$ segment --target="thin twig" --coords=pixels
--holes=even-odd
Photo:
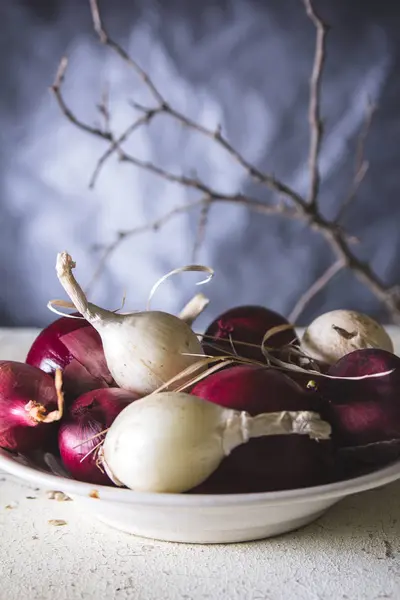
[[[126,141],[131,134],[142,126],[148,124],[159,111],[155,110],[142,116],[134,122],[116,139],[112,143],[99,159],[89,182],[89,187],[91,190],[95,186],[97,179],[104,164],[111,156],[114,152],[119,150],[122,143]]]
[[[61,90],[62,85],[65,79],[65,73],[68,66],[68,59],[64,56],[61,60],[53,83],[50,87],[62,112],[68,119],[72,123],[80,129],[90,134],[108,141],[112,141],[112,138],[110,134],[96,127],[91,126],[78,119],[65,103]]]
[[[295,218],[299,218],[299,214],[282,205],[276,205],[270,206],[258,200],[239,195],[222,197],[207,195],[194,201],[172,209],[160,217],[143,225],[127,230],[117,232],[116,237],[109,245],[98,246],[94,249],[102,250],[102,254],[95,271],[86,289],[91,290],[103,271],[106,264],[112,255],[122,242],[131,237],[152,231],[155,232],[164,226],[168,221],[181,214],[187,213],[196,208],[202,209],[205,206],[211,206],[211,204],[224,203],[242,205],[255,212],[263,214],[281,214],[287,217],[291,215]]]
[[[133,68],[143,81],[152,94],[156,101],[160,104],[164,104],[164,99],[146,72],[141,68],[137,62],[133,60],[123,48],[109,37],[108,34],[103,25],[98,4],[98,0],[89,0],[93,23],[95,31],[99,37],[100,41],[111,48],[132,68]]]
[[[109,47],[115,52],[131,67],[136,71],[158,104],[157,110],[170,115],[183,125],[213,140],[234,158],[247,172],[251,177],[260,183],[266,185],[272,190],[279,194],[291,199],[294,204],[300,208],[305,208],[306,204],[304,200],[297,192],[278,180],[272,175],[264,173],[246,160],[230,143],[223,135],[219,125],[214,129],[208,128],[196,122],[170,106],[152,80],[144,70],[139,65],[118,43],[111,39],[105,29],[101,19],[98,3],[98,0],[89,0],[95,30],[98,35],[101,42]],[[142,111],[147,112],[155,110],[155,108],[147,108],[142,106]],[[136,108],[140,108],[140,104],[136,104]]]
[[[130,230],[121,231],[117,232],[116,237],[111,243],[100,248],[97,245],[97,249],[102,249],[102,254],[95,271],[87,288],[91,290],[103,271],[107,262],[120,244],[129,237],[142,234],[151,231],[155,232],[177,215],[188,212],[193,209],[204,204],[206,198],[201,198],[200,200],[181,206],[176,207],[160,217],[146,224],[134,228]]]
[[[234,202],[247,203],[261,212],[270,212],[280,214],[284,214],[289,217],[308,219],[308,208],[304,200],[300,198],[300,204],[297,211],[281,203],[272,205],[261,201],[250,199],[246,196],[241,194],[230,195],[221,193],[207,185],[196,177],[174,174],[148,161],[143,160],[124,151],[120,145],[120,139],[126,140],[130,133],[145,123],[156,114],[163,112],[163,108],[147,110],[142,118],[133,124],[118,138],[110,132],[106,132],[100,129],[91,127],[77,118],[68,106],[62,94],[62,86],[67,66],[67,59],[62,58],[57,76],[52,88],[62,112],[69,121],[84,132],[101,138],[112,143],[107,151],[99,160],[91,180],[97,177],[100,168],[111,153],[117,151],[121,162],[131,163],[137,167],[148,171],[171,182],[195,189],[217,201],[229,200]],[[281,182],[277,182],[277,187],[284,196],[285,186]]]
[[[328,31],[328,27],[320,18],[315,11],[312,0],[303,0],[307,15],[314,24],[316,31],[316,38],[314,60],[310,83],[309,114],[310,136],[309,161],[310,177],[310,188],[308,200],[312,207],[316,206],[320,186],[319,155],[321,146],[323,131],[323,125],[320,114],[321,96],[321,84],[323,71],[326,55],[326,35]]]
[[[182,125],[205,136],[213,141],[227,152],[247,173],[250,177],[259,183],[265,185],[274,192],[290,200],[297,208],[303,212],[307,211],[307,203],[296,191],[277,179],[272,175],[263,172],[247,161],[240,152],[231,145],[227,138],[222,135],[222,131],[219,125],[214,129],[208,128],[194,121],[173,108],[167,104],[164,104],[161,111],[169,115]],[[153,109],[141,107],[142,111],[147,112]]]
[[[299,299],[290,314],[287,320],[291,323],[296,323],[299,317],[303,312],[306,307],[313,298],[329,283],[338,272],[344,268],[343,262],[339,260],[332,264],[312,285]]]
[[[359,189],[369,169],[369,163],[365,158],[365,147],[368,136],[376,109],[376,105],[368,101],[364,122],[357,142],[354,176],[348,197],[347,195],[339,210],[336,219],[336,223],[341,223],[347,210],[356,197]]]

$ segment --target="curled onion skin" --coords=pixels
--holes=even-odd
[[[288,321],[281,315],[267,308],[249,305],[236,307],[231,309],[220,315],[210,324],[205,333],[202,345],[205,353],[214,356],[225,352],[234,353],[242,357],[259,361],[265,363],[265,358],[261,350],[261,344],[267,331],[279,325],[288,325]],[[298,343],[298,339],[294,329],[288,329],[272,336],[266,344],[270,347],[278,349],[294,341]],[[259,347],[247,346],[239,342],[255,345]]]
[[[47,374],[33,366],[13,361],[0,361],[0,447],[16,452],[23,453],[41,449],[49,443],[57,423],[49,423],[41,422],[40,417],[57,410],[58,400],[54,380]]]
[[[139,396],[118,388],[108,388],[89,391],[75,400],[69,408],[58,433],[58,442],[61,459],[64,466],[75,479],[99,485],[114,485],[104,471],[100,469],[97,463],[97,454],[94,449],[104,439],[104,435],[99,435],[111,426],[116,417],[127,405],[136,400]]]
[[[333,448],[330,440],[320,441],[311,440],[306,436],[293,436],[274,436],[251,439],[246,445],[235,448],[214,473],[202,484],[193,489],[190,493],[212,494],[249,493],[284,490],[318,485],[330,481],[335,477]],[[254,415],[269,411],[290,410],[306,410],[321,411],[321,401],[318,393],[310,394],[305,393],[298,384],[281,372],[274,369],[244,365],[227,368],[204,379],[193,388],[192,393],[209,401],[217,403],[224,407],[245,410]]]

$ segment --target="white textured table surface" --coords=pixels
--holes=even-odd
[[[400,599],[400,482],[369,492],[347,498],[315,523],[300,531],[274,539],[260,542],[222,546],[189,546],[149,541],[115,531],[93,520],[73,503],[47,499],[46,490],[35,489],[5,474],[0,472],[0,600],[48,600],[102,599],[133,600],[201,600],[372,600],[384,598]],[[0,330],[0,358],[23,360],[35,333],[31,330],[8,331]],[[400,346],[400,332],[391,330],[398,350]],[[48,522],[59,519],[66,522],[64,526],[54,526]]]

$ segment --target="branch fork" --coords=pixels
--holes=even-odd
[[[121,162],[146,171],[171,183],[195,190],[200,194],[200,198],[190,203],[174,208],[154,221],[139,227],[117,233],[115,240],[105,247],[94,280],[98,277],[110,256],[123,240],[138,234],[158,229],[171,218],[198,208],[199,212],[199,223],[193,250],[195,256],[204,240],[210,210],[215,203],[240,204],[252,211],[265,215],[275,215],[304,221],[314,230],[320,233],[331,248],[336,259],[309,289],[305,291],[292,311],[290,321],[297,320],[313,297],[318,293],[343,269],[348,269],[383,303],[395,321],[400,322],[400,299],[397,286],[386,285],[368,263],[357,257],[352,248],[355,238],[344,231],[341,225],[345,213],[355,198],[368,170],[368,162],[364,156],[365,143],[375,108],[371,104],[367,111],[365,124],[358,143],[354,179],[347,197],[343,199],[335,219],[327,221],[320,209],[320,153],[323,141],[323,123],[321,115],[321,97],[322,79],[327,53],[326,41],[329,28],[316,11],[313,0],[302,0],[308,17],[313,24],[316,32],[314,57],[310,81],[308,115],[310,135],[308,158],[310,177],[308,194],[303,196],[282,181],[252,164],[229,141],[219,126],[208,128],[190,118],[170,105],[149,75],[117,42],[110,37],[102,21],[98,0],[89,0],[94,29],[100,41],[112,51],[130,68],[137,74],[155,101],[155,106],[148,108],[133,102],[131,106],[143,113],[118,137],[110,129],[108,113],[104,129],[96,127],[82,121],[69,107],[65,100],[62,89],[68,64],[67,58],[63,56],[51,89],[62,112],[71,123],[82,131],[107,143],[107,148],[98,161],[90,181],[90,187],[94,186],[102,169],[110,157],[115,153]],[[161,114],[197,133],[210,139],[227,153],[261,189],[266,188],[273,191],[278,198],[278,202],[271,201],[269,193],[263,200],[240,193],[229,194],[223,193],[198,178],[173,173],[149,161],[144,161],[124,150],[124,142],[139,129]]]

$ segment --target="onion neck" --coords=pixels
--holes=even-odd
[[[308,435],[311,439],[320,440],[325,440],[330,438],[331,432],[331,427],[328,422],[322,420],[318,413],[310,411],[282,411],[262,414],[249,418],[247,423],[249,436],[251,438],[272,435],[288,435],[292,434],[303,435]]]
[[[25,407],[25,409],[28,413],[29,417],[37,423],[53,423],[62,419],[64,410],[64,395],[62,389],[62,371],[57,368],[55,376],[55,386],[57,397],[57,409],[50,412],[47,409],[44,405],[35,401],[29,401]]]
[[[222,447],[225,456],[228,456],[232,451],[232,450],[241,445],[248,442],[250,437],[247,422],[251,418],[249,414],[243,411],[241,412],[229,409],[225,409],[222,419],[224,426],[222,433]]]
[[[199,293],[192,298],[186,305],[178,315],[180,319],[185,321],[190,327],[193,323],[209,304],[209,299],[201,293]]]
[[[71,256],[66,252],[62,252],[57,255],[56,271],[58,278],[61,284],[76,308],[88,322],[92,324],[97,329],[109,322],[118,320],[119,316],[112,312],[101,308],[93,304],[88,302],[86,295],[75,278],[72,272],[76,265]]]
[[[297,434],[298,435],[308,435],[311,439],[320,440],[326,440],[330,438],[331,432],[331,426],[325,421],[323,421],[318,413],[310,411],[287,411],[264,413],[253,417],[248,413],[243,411],[225,410],[223,417],[225,427],[222,433],[222,445],[225,456],[229,455],[233,449],[247,442],[252,438],[268,436]]]

